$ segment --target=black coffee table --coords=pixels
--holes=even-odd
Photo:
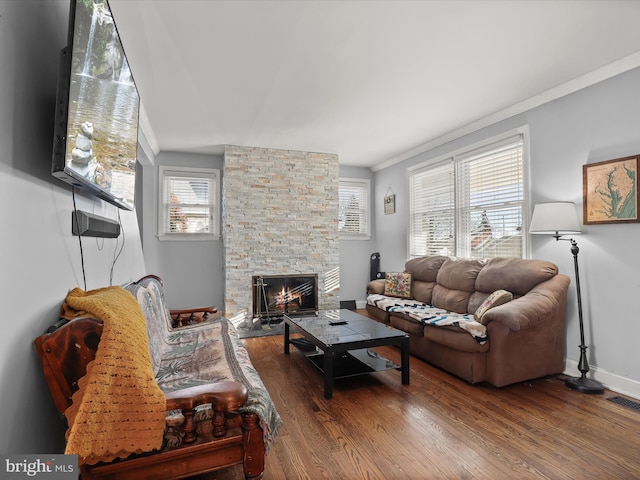
[[[402,384],[409,384],[409,335],[403,332],[349,310],[322,310],[316,314],[297,316],[293,313],[285,314],[284,353],[289,355],[289,345],[293,344],[300,351],[317,367],[324,373],[324,394],[327,399],[332,399],[333,381],[337,379],[391,369],[401,370]],[[370,348],[394,344],[401,348],[401,367],[373,352]],[[300,333],[302,337],[290,338],[291,330]]]

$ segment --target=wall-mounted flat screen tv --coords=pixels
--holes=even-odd
[[[74,186],[87,190],[120,208],[132,210],[134,206],[139,110],[139,95],[107,0],[72,0],[70,5],[68,43],[61,53],[56,109],[52,171],[54,176]]]

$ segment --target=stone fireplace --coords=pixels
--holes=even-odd
[[[339,308],[339,256],[338,211],[339,168],[337,155],[320,153],[235,146],[225,146],[223,185],[223,226],[225,291],[224,300],[225,315],[229,318],[239,315],[250,317],[253,313],[253,285],[256,276],[317,274],[317,309]]]

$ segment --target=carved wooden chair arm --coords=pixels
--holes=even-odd
[[[247,388],[243,385],[237,382],[229,381],[223,381],[215,383],[181,389],[165,394],[167,410],[182,409],[192,409],[200,405],[208,403],[212,403],[214,409],[224,411],[235,411],[246,403],[248,396]]]
[[[213,435],[219,438],[227,433],[225,413],[231,413],[235,412],[246,403],[248,396],[247,388],[242,384],[231,381],[224,381],[211,384],[186,388],[178,390],[165,394],[167,411],[180,409],[184,417],[184,423],[182,427],[184,434],[183,442],[187,444],[195,441],[197,437],[196,433],[195,410],[197,406],[211,403],[213,412]]]
[[[170,314],[172,319],[173,327],[180,327],[192,323],[200,323],[206,320],[209,315],[217,313],[217,308],[210,306],[212,307],[205,307],[182,309],[170,309]]]

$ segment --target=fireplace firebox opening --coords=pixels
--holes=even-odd
[[[318,274],[288,274],[286,275],[260,275],[252,277],[253,307],[253,317],[268,321],[273,318],[281,317],[286,313],[293,313],[300,314],[315,313],[318,309]]]

